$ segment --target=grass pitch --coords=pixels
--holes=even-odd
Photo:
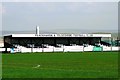
[[[118,76],[118,52],[78,52],[76,53],[35,53],[17,54],[3,54],[2,57],[3,64],[2,67],[3,71],[2,73],[3,78],[117,78]]]

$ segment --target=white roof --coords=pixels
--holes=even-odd
[[[38,34],[11,34],[12,37],[111,37],[111,34],[42,34],[36,35]]]

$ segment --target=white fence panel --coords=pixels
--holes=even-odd
[[[111,47],[107,47],[103,46],[103,51],[111,51]]]
[[[84,51],[93,51],[93,47],[91,46],[89,47],[84,47]]]
[[[63,48],[58,48],[54,47],[54,52],[63,52]]]
[[[11,51],[11,49],[9,48],[7,48],[7,51]]]
[[[79,52],[83,51],[83,46],[64,46],[64,52]]]
[[[43,48],[43,52],[53,52],[53,48]]]
[[[31,52],[32,52],[31,48],[22,48],[21,51],[22,53]]]
[[[0,48],[0,52],[5,51],[5,48]]]
[[[112,47],[112,51],[119,51],[120,49],[120,47]]]
[[[42,52],[42,48],[33,48],[33,52]]]

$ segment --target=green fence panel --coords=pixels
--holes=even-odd
[[[103,47],[95,47],[97,46],[93,47],[93,51],[103,51]]]

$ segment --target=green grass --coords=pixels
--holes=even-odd
[[[2,67],[3,71],[3,75],[2,73],[3,78],[117,78],[118,76],[118,52],[81,52],[77,53],[40,53],[22,54],[3,54],[2,57],[3,63]],[[33,68],[38,65],[42,65],[38,68]]]

